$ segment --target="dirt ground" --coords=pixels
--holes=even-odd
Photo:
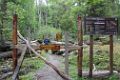
[[[44,69],[42,69],[38,71],[37,70],[36,76],[36,80],[63,80],[52,68],[47,65],[44,65],[46,66],[42,68]],[[55,55],[48,55],[48,60],[58,68],[60,69],[60,66],[61,64],[58,58],[61,58],[59,56]]]

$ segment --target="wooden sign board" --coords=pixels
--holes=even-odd
[[[113,35],[117,34],[118,28],[118,18],[107,18],[93,17],[85,17],[84,22],[84,27],[85,25],[84,30],[85,34],[92,35],[98,34],[105,35]]]

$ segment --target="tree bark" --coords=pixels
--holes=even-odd
[[[13,73],[14,72],[10,72],[6,73],[4,75],[0,76],[0,80],[3,80],[8,77],[12,75]]]
[[[0,52],[0,58],[11,58],[12,56],[12,51],[9,51],[5,52]],[[20,55],[22,51],[23,50],[18,49],[18,51],[17,55]]]
[[[65,33],[65,70],[66,74],[70,75],[69,74],[69,56],[68,43],[68,34],[66,30]]]

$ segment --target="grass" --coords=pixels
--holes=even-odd
[[[19,79],[22,80],[34,80],[36,72],[38,71],[36,70],[41,70],[39,69],[43,68],[44,65],[43,60],[42,62],[39,58],[35,57],[29,58],[31,57],[26,57],[24,60],[19,73]],[[11,76],[6,79],[7,80],[11,80]]]
[[[109,45],[94,45],[94,63],[98,71],[99,70],[108,70],[109,68]],[[70,76],[71,76],[73,80],[90,80],[90,79],[85,77],[81,78],[80,79],[77,75],[77,62],[76,64],[77,60],[77,56],[76,55],[72,55],[69,57],[70,63],[69,61],[70,65]],[[120,44],[118,43],[114,43],[114,66],[113,66],[115,70],[120,70]],[[84,47],[83,56],[83,70],[88,70],[89,68],[88,69],[89,63],[89,47],[85,48]],[[91,80],[118,80],[119,80],[119,77],[116,75],[111,75],[111,76],[104,78],[98,78],[100,79],[96,78],[96,79],[95,78]]]
[[[35,72],[29,72],[29,73],[23,76],[20,76],[20,80],[33,80],[35,78],[33,77],[35,74]]]
[[[20,73],[20,80],[33,80],[35,76],[36,70],[38,70],[43,67],[44,64],[40,59],[36,58],[29,58],[25,59],[21,68],[21,69],[25,69],[24,73]]]
[[[36,58],[25,58],[23,63],[21,67],[21,71],[19,73],[19,79],[22,80],[34,80],[36,72],[36,70],[38,70],[42,68],[44,64],[40,59]],[[10,76],[9,78],[5,79],[7,80],[11,80]]]
[[[23,73],[19,75],[22,75],[20,76],[20,80],[34,80],[36,72],[39,70],[42,68],[43,68],[44,64],[44,62],[39,59],[40,58],[34,57],[32,58],[26,58],[23,63],[21,68],[27,70]],[[41,55],[45,57],[46,56],[45,51],[42,51]],[[37,70],[37,71],[36,71],[36,70]]]

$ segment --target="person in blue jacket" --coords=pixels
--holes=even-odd
[[[48,38],[44,39],[44,44],[47,45],[50,43],[50,39],[46,39]]]

